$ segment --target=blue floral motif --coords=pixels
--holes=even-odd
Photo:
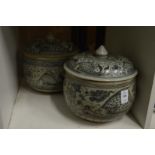
[[[65,79],[64,88],[64,93],[66,100],[67,103],[71,110],[78,116],[87,120],[97,122],[105,122],[114,120],[121,117],[126,113],[128,112],[133,103],[135,96],[135,80],[125,83],[123,86],[118,83],[117,85],[115,82],[115,88],[111,83],[105,90],[105,87],[101,88],[102,87],[98,88],[94,85],[89,83],[88,85],[84,81],[84,83],[68,78]],[[121,90],[125,88],[124,87],[128,87],[129,93],[129,98],[127,103],[122,104],[121,99]],[[118,86],[122,87],[123,88],[117,88]]]
[[[104,100],[105,99],[109,96],[111,92],[109,91],[98,90],[94,91],[90,91],[90,98],[88,98],[92,101],[96,101],[99,102]]]

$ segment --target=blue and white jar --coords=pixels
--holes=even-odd
[[[76,115],[82,118],[90,121],[99,122],[103,122],[112,121],[120,118],[127,113],[130,109],[135,99],[136,89],[136,79],[137,71],[134,67],[131,61],[124,57],[120,56],[116,57],[110,56],[104,46],[100,46],[96,51],[95,54],[88,53],[84,53],[76,55],[70,60],[65,63],[64,66],[65,71],[66,71],[64,83],[64,94],[66,102],[71,111]]]
[[[47,37],[47,38],[35,40],[31,45],[26,48],[26,51],[24,51],[24,76],[27,84],[32,88],[38,91],[43,92],[58,92],[62,91],[63,86],[64,72],[63,66],[64,62],[77,53],[77,49],[74,47],[72,43],[66,42],[61,41],[53,37]]]

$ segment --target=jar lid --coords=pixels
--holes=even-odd
[[[137,75],[137,71],[134,67],[132,62],[128,59],[126,57],[120,56],[115,57],[110,55],[108,55],[108,53],[104,46],[102,44],[95,52],[94,54],[88,53],[84,53],[76,55],[71,59],[64,64],[64,67],[67,72],[77,77],[84,79],[96,81],[115,81],[126,80],[130,78],[134,77]]]
[[[48,36],[45,38],[37,39],[35,40],[28,46],[24,52],[24,55],[28,56],[37,57],[41,56],[44,57],[61,57],[73,55],[78,51],[76,47],[74,46],[72,42],[62,41],[52,36]]]

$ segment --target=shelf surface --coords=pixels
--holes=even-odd
[[[89,128],[96,129],[101,129],[105,128],[110,129],[122,129],[141,128],[137,123],[131,116],[127,115],[125,116],[121,119],[114,122],[98,124],[99,123],[94,123],[83,120],[75,116],[70,111],[66,105],[62,94],[43,94],[32,90],[24,86],[20,88],[13,111],[12,116],[10,123],[9,128],[24,129],[78,129],[82,128],[89,129]]]

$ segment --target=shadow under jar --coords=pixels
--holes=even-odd
[[[35,40],[32,44],[28,46],[24,52],[24,77],[28,85],[35,90],[42,92],[61,92],[63,89],[63,87],[64,71],[63,66],[64,62],[77,53],[78,51],[73,45],[72,43],[68,42],[61,41],[51,36],[43,39],[39,39]]]
[[[66,72],[65,76],[64,85],[64,95],[68,106],[74,114],[84,119],[95,122],[106,122],[115,120],[120,118],[127,113],[130,109],[134,101],[136,92],[136,78],[137,72],[133,65],[131,61],[124,57],[120,56],[117,57],[109,56],[104,46],[100,46],[96,51],[95,54],[85,53],[79,54],[75,56],[70,60],[65,63],[64,67]]]

